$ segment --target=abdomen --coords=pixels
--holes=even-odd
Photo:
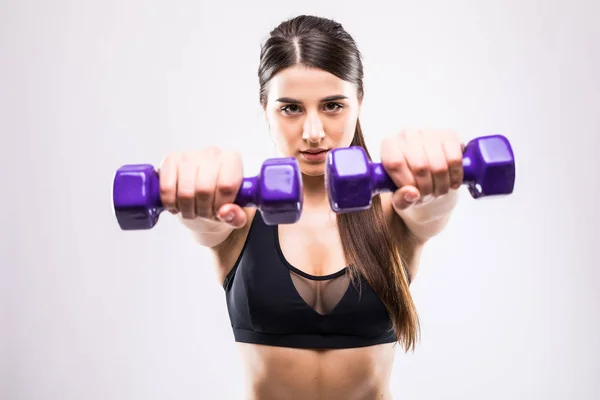
[[[248,377],[247,399],[258,400],[334,400],[338,399],[349,400],[391,400],[389,389],[389,378],[393,363],[394,351],[393,343],[360,348],[327,350],[298,349],[250,344],[238,343],[245,366],[245,372]]]

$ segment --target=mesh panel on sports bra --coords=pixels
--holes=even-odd
[[[306,303],[318,313],[324,315],[330,313],[341,300],[349,287],[350,282],[350,278],[347,272],[339,276],[335,276],[331,278],[323,280],[315,280],[301,276],[290,270],[289,272],[293,283],[298,293]]]

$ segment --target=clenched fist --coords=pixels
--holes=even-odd
[[[243,174],[242,159],[239,153],[231,151],[225,151],[215,147],[209,147],[202,150],[193,152],[171,153],[165,157],[159,168],[160,196],[165,209],[174,214],[181,213],[182,218],[189,220],[199,218],[226,223],[236,228],[242,228],[247,222],[246,215],[241,207],[233,203],[243,180]]]
[[[404,130],[383,140],[381,144],[381,164],[398,188],[393,195],[392,202],[396,210],[404,210],[415,204],[445,195],[452,189],[457,190],[463,182],[463,153],[464,147],[455,131],[448,130]]]

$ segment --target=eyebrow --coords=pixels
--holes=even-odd
[[[319,101],[321,102],[329,102],[339,100],[348,99],[348,97],[343,95],[332,95],[334,96],[329,96],[324,98]],[[301,101],[290,98],[284,97],[280,98],[279,98],[275,101],[279,102],[295,104],[299,104],[302,102]]]

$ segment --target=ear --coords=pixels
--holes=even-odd
[[[263,116],[265,122],[269,128],[270,130],[270,124],[269,117],[268,115],[266,106],[262,106],[262,110]]]
[[[357,89],[357,98],[359,109],[360,110],[362,106],[364,98],[364,85],[363,87],[363,91],[362,95]]]
[[[359,110],[361,109],[364,97],[365,89],[365,78],[364,76],[361,83],[362,89],[362,94],[359,96],[358,100]]]

